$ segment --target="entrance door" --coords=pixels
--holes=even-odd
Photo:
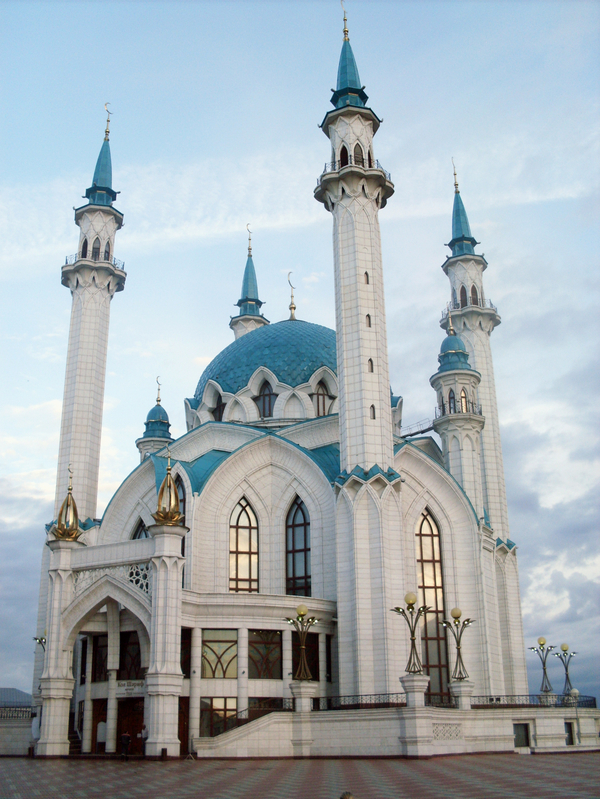
[[[189,697],[183,697],[179,696],[179,723],[178,734],[180,742],[180,755],[187,755],[189,751]]]
[[[117,753],[120,753],[120,744],[121,735],[127,731],[131,737],[130,754],[142,755],[142,739],[138,736],[141,732],[144,721],[144,701],[143,697],[133,697],[118,700],[117,737]]]

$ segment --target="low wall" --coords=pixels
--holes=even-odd
[[[28,749],[32,742],[32,733],[31,718],[27,719],[0,719],[0,756],[4,756],[8,755],[12,756],[27,755]]]

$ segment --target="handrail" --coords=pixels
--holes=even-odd
[[[6,707],[0,706],[0,720],[25,720],[33,718],[35,714],[35,708],[28,706],[16,706]]]
[[[459,398],[455,403],[454,408],[448,405],[444,402],[442,402],[442,406],[435,409],[435,418],[437,419],[446,416],[458,414],[472,414],[481,416],[483,415],[481,406],[471,401],[467,401],[465,410],[463,407]]]
[[[322,697],[313,699],[313,710],[318,711],[364,709],[370,709],[406,706],[406,695],[402,693],[386,694],[354,695]]]
[[[117,258],[101,258],[99,254],[95,255],[92,252],[92,256],[88,258],[83,258],[77,253],[65,257],[65,265],[72,265],[81,260],[89,260],[102,263],[108,263],[123,271],[125,267],[125,263]]]
[[[471,696],[471,708],[480,709],[516,707],[577,708],[597,708],[596,697],[579,695],[578,697],[548,693],[548,694],[529,695]]]
[[[294,698],[283,698],[281,707],[274,707],[267,705],[257,705],[238,712],[229,716],[224,715],[217,720],[213,721],[211,732],[207,735],[200,737],[215,737],[224,733],[242,726],[256,719],[260,718],[273,712],[290,712],[294,710]]]
[[[477,301],[473,301],[472,297],[468,295],[466,303],[462,303],[458,301],[454,300],[448,304],[446,308],[442,312],[442,320],[446,319],[450,311],[459,311],[467,307],[477,307],[490,309],[497,313],[497,307],[489,300],[485,300],[478,297]]]
[[[339,160],[325,163],[322,173],[318,180],[318,184],[319,186],[324,175],[328,173],[334,172],[349,166],[357,166],[367,170],[376,169],[384,173],[387,180],[391,182],[391,174],[384,169],[377,159],[374,164],[368,165],[364,158],[355,159],[349,154],[347,162],[343,163]]]

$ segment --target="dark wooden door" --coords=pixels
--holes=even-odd
[[[179,697],[179,723],[178,734],[180,742],[180,755],[187,755],[189,752],[189,697]]]
[[[121,741],[121,736],[126,730],[131,737],[131,741],[129,754],[142,755],[142,739],[138,736],[141,732],[144,721],[144,701],[143,697],[132,697],[118,700],[117,739],[117,752],[120,753]]]

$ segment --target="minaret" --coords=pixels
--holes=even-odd
[[[160,390],[160,384],[157,377],[157,382],[158,388],[157,393],[156,404],[148,413],[145,424],[145,431],[141,437],[135,442],[140,454],[140,460],[143,461],[149,454],[157,452],[162,449],[173,441],[170,431],[170,424],[168,415],[161,403]]]
[[[344,39],[338,68],[337,87],[331,99],[334,109],[326,114],[321,127],[331,142],[331,162],[326,164],[315,191],[315,197],[333,214],[333,229],[340,434],[340,459],[342,472],[350,473],[357,466],[366,470],[376,465],[385,471],[393,465],[393,444],[382,263],[378,213],[394,190],[390,177],[374,158],[372,139],[381,121],[365,104],[368,98],[361,85],[344,15]]]
[[[235,340],[251,331],[270,323],[261,313],[260,309],[263,303],[259,298],[257,280],[252,256],[251,233],[248,225],[248,255],[244,273],[240,298],[236,304],[240,309],[239,315],[231,318],[230,328],[234,331]]]
[[[74,491],[82,521],[96,516],[101,434],[109,322],[110,302],[115,292],[123,289],[126,277],[123,263],[113,257],[115,233],[122,227],[123,215],[112,206],[117,194],[113,189],[108,117],[104,139],[97,162],[91,187],[86,190],[87,204],[75,210],[75,221],[81,231],[77,255],[67,258],[62,270],[62,284],[71,289],[72,305],[59,449],[55,515],[67,491],[67,466],[72,463],[74,475]]]
[[[486,422],[481,434],[481,461],[484,516],[498,538],[506,540],[508,536],[508,521],[504,474],[490,338],[491,333],[501,320],[496,308],[485,297],[482,275],[488,264],[483,255],[475,254],[474,247],[477,243],[472,235],[454,171],[455,189],[452,222],[452,239],[448,245],[452,252],[442,267],[449,278],[451,286],[451,318],[457,334],[466,345],[471,366],[481,374],[481,380],[478,390],[478,399]],[[447,331],[450,324],[449,314],[445,313],[440,324]]]
[[[438,370],[429,380],[437,394],[438,405],[433,425],[435,431],[441,438],[444,461],[447,469],[462,487],[469,498],[479,518],[483,518],[483,505],[480,454],[480,435],[485,423],[477,398],[477,389],[480,383],[480,374],[470,366],[467,351],[463,342],[456,334],[450,320],[446,338],[441,347]]]

